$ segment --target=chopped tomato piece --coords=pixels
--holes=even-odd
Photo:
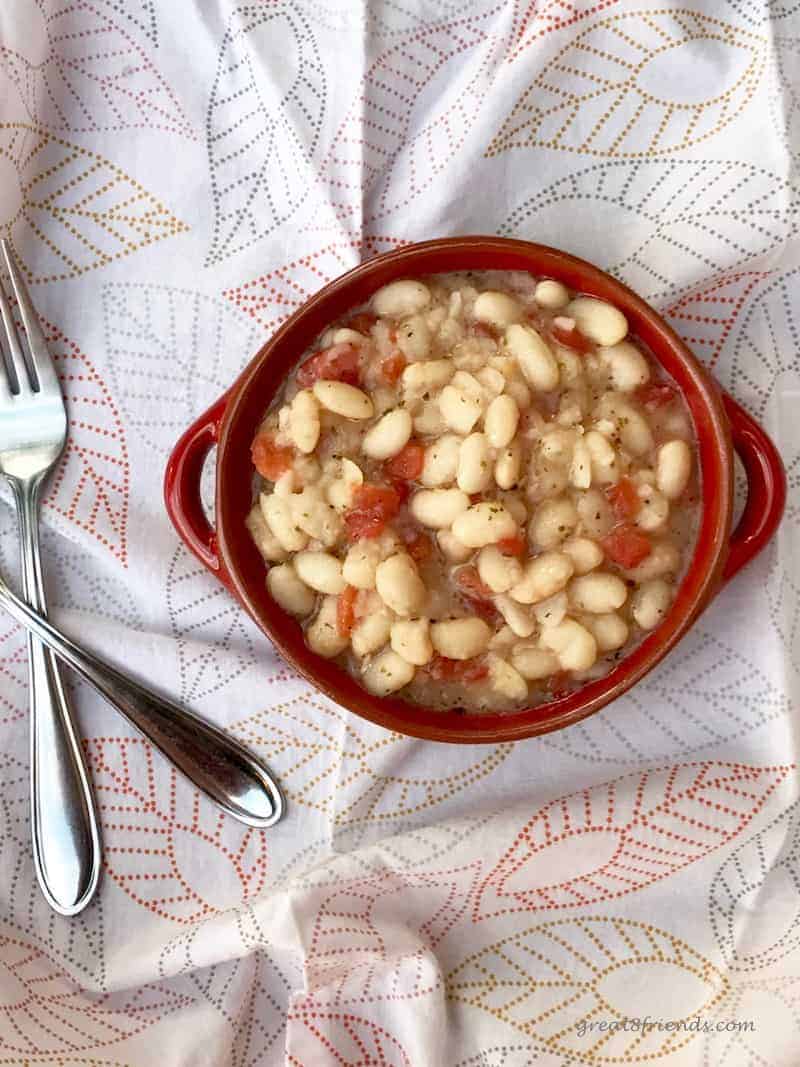
[[[252,462],[259,474],[271,481],[275,481],[292,466],[293,452],[291,448],[277,445],[272,435],[266,432],[260,432],[254,439],[251,446],[251,452]]]
[[[425,669],[434,681],[450,681],[473,682],[487,677],[489,672],[488,665],[477,658],[466,660],[457,660],[437,655],[427,664]]]
[[[620,523],[633,519],[640,509],[642,502],[632,481],[623,475],[617,483],[607,488],[605,492],[614,512],[616,518]]]
[[[573,320],[564,320],[557,318],[552,321],[551,330],[553,338],[562,345],[582,354],[587,354],[593,350],[593,344],[574,324],[566,325]]]
[[[384,468],[389,478],[407,480],[416,480],[421,474],[423,469],[425,456],[425,447],[420,443],[413,441],[409,441],[400,452],[385,463]]]
[[[412,530],[408,530],[403,533],[403,537],[407,551],[412,558],[418,563],[427,561],[432,555],[433,547],[429,538],[421,532]]]
[[[411,494],[411,487],[408,482],[400,479],[392,479],[391,482],[392,487],[397,494],[399,499],[400,505],[405,504]]]
[[[456,573],[456,581],[462,590],[474,597],[485,598],[491,598],[492,594],[492,590],[481,580],[476,567],[472,566],[466,566],[459,569]]]
[[[378,321],[376,316],[366,312],[361,312],[351,317],[344,325],[348,328],[365,335],[369,334],[373,325]]]
[[[340,635],[345,636],[349,635],[353,627],[355,619],[355,602],[359,592],[357,588],[348,584],[339,596],[337,603],[337,628]]]
[[[380,372],[385,381],[391,384],[395,384],[400,378],[406,366],[406,361],[404,357],[401,353],[397,352],[383,360],[380,365]]]
[[[309,388],[318,380],[334,380],[357,386],[360,382],[359,363],[359,348],[349,343],[341,343],[319,351],[313,355],[299,367],[296,376],[298,384],[303,388]]]
[[[471,330],[474,335],[485,337],[495,340],[497,340],[499,336],[499,332],[497,328],[488,323],[477,321],[472,324]]]
[[[469,499],[470,505],[473,505],[482,502],[484,498],[483,493],[479,492],[477,493],[469,494]]]
[[[615,528],[606,536],[600,539],[600,543],[607,557],[620,566],[626,569],[638,566],[652,551],[652,545],[647,536],[633,526],[626,524],[621,524]]]
[[[524,539],[519,536],[511,536],[513,537],[504,538],[495,543],[497,547],[503,555],[518,557],[524,555],[526,547]]]
[[[635,393],[636,399],[642,404],[649,407],[660,407],[666,405],[675,399],[676,393],[674,387],[664,382],[650,382],[639,387]]]
[[[345,526],[350,540],[356,541],[362,538],[371,538],[379,536],[389,521],[398,513],[401,501],[398,492],[393,488],[366,483],[353,490],[353,505],[346,513],[344,517]]]

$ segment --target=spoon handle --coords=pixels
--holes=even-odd
[[[18,598],[0,578],[0,605],[87,681],[189,779],[224,811],[249,826],[263,829],[274,825],[284,814],[284,800],[278,784],[263,764],[243,746],[207,721],[154,692],[78,645]]]

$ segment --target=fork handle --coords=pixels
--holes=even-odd
[[[285,804],[280,788],[265,766],[241,744],[210,723],[149,689],[71,640],[14,594],[0,578],[0,604],[20,623],[47,645],[62,660],[83,677],[192,782],[227,813],[249,826],[262,829],[273,825],[283,816]]]
[[[97,887],[100,869],[100,848],[97,816],[93,794],[73,714],[65,692],[57,661],[48,648],[29,632],[28,649],[30,704],[32,843],[35,869],[42,892],[52,908],[62,915],[76,915],[89,903]],[[30,605],[42,614],[46,612],[38,542],[38,482],[14,485],[19,518],[22,556],[22,580],[24,595]]]

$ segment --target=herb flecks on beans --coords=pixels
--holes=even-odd
[[[324,333],[300,361],[253,438],[254,504],[246,525],[267,566],[267,589],[278,605],[302,624],[308,646],[319,656],[335,659],[376,696],[396,695],[431,707],[503,711],[557,699],[589,679],[606,674],[667,615],[694,542],[700,487],[692,422],[679,393],[629,331],[624,314],[607,303],[569,290],[558,281],[511,272],[469,273],[394,281]]]

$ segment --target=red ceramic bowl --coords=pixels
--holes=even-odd
[[[175,446],[166,471],[165,490],[167,510],[182,540],[237,598],[289,663],[326,695],[354,713],[390,729],[422,738],[459,743],[480,743],[515,740],[562,728],[593,714],[634,685],[671,650],[721,588],[762,549],[778,525],[785,503],[785,475],[776,449],[757,423],[712,380],[685,345],[658,314],[624,285],[587,262],[551,248],[522,241],[476,236],[436,240],[404,247],[358,266],[314,295],[264,345],[228,392],[190,427]],[[393,698],[375,698],[335,664],[313,655],[305,645],[301,627],[274,603],[266,590],[264,564],[244,525],[251,503],[250,443],[268,405],[297,360],[324,328],[352,308],[367,301],[374,291],[395,278],[468,269],[520,270],[560,280],[571,289],[607,300],[625,312],[632,334],[641,339],[681,389],[695,424],[705,499],[695,553],[667,618],[609,674],[556,701],[509,714],[468,714],[431,710]],[[216,443],[216,530],[210,526],[200,503],[199,482],[205,455]],[[735,451],[743,462],[748,478],[748,501],[736,529],[731,533]]]

